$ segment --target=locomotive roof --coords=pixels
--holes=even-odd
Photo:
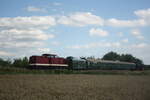
[[[58,56],[55,54],[42,54],[42,56]]]

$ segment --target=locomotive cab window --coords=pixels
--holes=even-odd
[[[42,56],[50,58],[58,58],[58,56],[54,54],[43,54]]]

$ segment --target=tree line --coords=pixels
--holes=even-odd
[[[106,54],[101,58],[104,60],[112,60],[114,61],[119,60],[117,61],[131,62],[136,64],[140,64],[143,65],[143,61],[140,59],[135,57],[130,54],[118,54],[115,52],[111,52],[113,51],[110,52]]]
[[[130,54],[119,54],[115,52],[111,51],[112,52],[109,52],[102,57],[101,59],[106,60],[110,60],[117,61],[115,60],[127,62],[132,62],[136,64],[142,64],[143,66],[143,61],[140,59],[135,57]],[[29,66],[29,61],[27,57],[22,57],[24,58],[19,58],[15,59],[12,61],[8,59],[9,60],[5,60],[1,58],[0,59],[0,67],[15,67],[24,68],[28,66]],[[89,58],[95,58],[93,57],[86,57]]]
[[[8,59],[9,60],[5,60],[1,58],[0,59],[0,67],[15,67],[24,68],[28,66],[29,65],[29,61],[27,57],[22,57],[24,58],[19,58],[15,59],[12,61]]]

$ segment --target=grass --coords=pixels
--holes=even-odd
[[[126,75],[101,75],[73,74],[66,75],[62,74],[57,75],[53,74],[52,75],[42,74],[38,74],[34,75],[28,74],[19,74],[15,75],[0,75],[0,100],[150,100],[150,94],[149,96],[150,90],[150,76],[145,75],[140,76]]]
[[[35,70],[37,69],[32,70],[24,68],[7,67],[6,67],[0,67],[0,75],[9,74],[81,74],[96,75],[150,75],[150,70],[138,71],[122,70],[69,70],[65,69],[57,70]]]

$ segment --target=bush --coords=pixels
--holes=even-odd
[[[11,62],[8,58],[8,60],[3,60],[1,57],[0,60],[0,66],[6,67],[7,66],[11,66],[12,63]]]
[[[17,59],[14,59],[13,66],[16,67],[24,68],[28,66],[29,64],[28,58],[26,57],[22,58],[21,60],[21,58]]]

